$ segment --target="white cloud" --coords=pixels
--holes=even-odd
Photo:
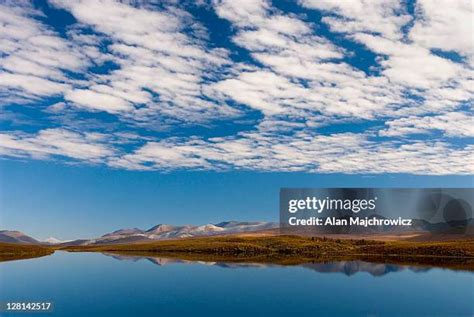
[[[362,34],[355,34],[353,38],[363,43],[374,52],[388,56],[388,58],[382,61],[383,73],[392,83],[402,85],[408,88],[432,89],[442,87],[452,81],[456,81],[463,76],[464,70],[462,66],[443,58],[431,54],[429,50],[417,46],[384,39],[377,36]]]
[[[252,107],[263,112],[267,116],[282,114],[298,118],[305,117],[309,119],[321,113],[329,118],[340,116],[352,118],[373,118],[378,115],[384,115],[398,105],[405,103],[402,97],[403,91],[401,86],[389,85],[389,79],[382,77],[367,77],[365,73],[343,62],[344,50],[335,46],[325,39],[313,34],[313,26],[295,17],[284,15],[276,10],[272,10],[266,1],[252,2],[252,6],[242,6],[236,1],[219,1],[215,3],[217,15],[234,23],[237,31],[233,39],[239,45],[249,50],[253,58],[264,65],[263,69],[256,68],[239,72],[234,76],[212,85],[210,95],[221,100],[229,98]],[[282,24],[273,21],[285,20]]]
[[[83,161],[95,163],[102,162],[105,157],[113,155],[114,151],[106,142],[101,135],[94,133],[80,133],[59,128],[47,129],[39,131],[36,135],[30,135],[16,132],[0,133],[0,154],[13,157],[31,157],[39,159],[45,159],[57,156],[62,156]]]
[[[413,134],[427,134],[434,130],[441,131],[444,135],[452,137],[474,137],[474,119],[471,114],[460,112],[451,112],[439,115],[420,117],[410,117],[392,120],[385,123],[389,126],[389,128],[380,132],[381,136],[399,136]]]
[[[472,67],[467,63],[461,63],[437,56],[430,49],[437,48],[443,51],[456,51],[462,56],[471,56],[473,51],[473,41],[472,6],[469,1],[460,1],[455,4],[450,1],[417,1],[416,13],[411,29],[408,23],[412,20],[402,6],[403,2],[390,0],[378,2],[360,0],[348,1],[322,1],[302,0],[302,6],[338,14],[322,18],[332,31],[344,33],[348,38],[361,43],[381,57],[379,61],[382,68],[382,74],[389,82],[392,87],[408,93],[403,109],[387,114],[391,116],[407,116],[454,110],[473,99]],[[412,95],[419,97],[418,101],[413,102]],[[380,115],[388,115],[383,111]],[[406,35],[403,30],[409,30]]]
[[[45,112],[65,127],[44,129],[34,134],[10,131],[0,134],[0,155],[49,159],[60,157],[106,165],[116,168],[153,170],[186,169],[291,171],[369,173],[462,174],[473,173],[473,166],[467,163],[473,156],[473,146],[448,144],[445,137],[473,137],[471,105],[474,93],[472,62],[472,23],[472,9],[461,1],[453,5],[443,1],[435,6],[430,1],[418,0],[414,18],[407,12],[404,2],[392,0],[377,2],[364,0],[330,1],[301,0],[299,4],[309,10],[321,10],[322,20],[336,36],[360,43],[377,55],[375,72],[350,63],[352,52],[325,37],[316,24],[299,15],[280,11],[268,1],[214,1],[209,9],[232,24],[230,40],[252,59],[235,61],[232,52],[212,42],[208,30],[179,4],[172,2],[157,7],[104,0],[52,1],[51,4],[72,14],[77,21],[61,35],[37,18],[43,14],[29,6],[0,5],[0,88],[1,104],[24,103],[55,97]],[[175,125],[176,130],[194,125],[218,124],[223,119],[234,119],[247,112],[247,107],[260,112],[262,116],[250,132],[238,132],[222,137],[183,136],[178,138],[165,134],[157,138],[151,133]],[[382,123],[370,130],[357,133],[318,134],[317,128],[333,124],[357,122],[367,123],[372,120]],[[459,61],[436,55],[432,49],[457,52],[465,60]],[[105,111],[118,119],[117,123],[103,122],[97,111]],[[440,137],[417,140],[415,134],[430,134],[435,130]],[[82,111],[90,111],[90,119],[79,118]],[[102,66],[108,61],[113,67]]]
[[[11,97],[16,96],[22,100],[34,99],[45,96],[60,95],[69,88],[68,81],[65,71],[74,72],[84,70],[89,63],[88,59],[83,57],[75,47],[59,36],[46,26],[35,19],[35,17],[42,14],[28,6],[9,7],[5,5],[0,5],[0,50],[2,54],[0,58],[0,93]],[[8,99],[0,101],[6,105]]]
[[[187,139],[179,138],[169,138],[158,142],[150,141],[131,153],[122,153],[112,146],[137,136],[122,136],[116,140],[100,133],[80,133],[63,129],[44,129],[35,134],[27,134],[18,132],[0,133],[0,152],[3,156],[16,157],[31,157],[37,159],[49,159],[57,157],[65,157],[95,164],[100,163],[116,168],[147,170],[197,169],[226,170],[232,169],[243,170],[305,171],[324,173],[402,173],[425,174],[468,174],[474,172],[474,166],[465,163],[474,160],[472,145],[462,149],[451,148],[448,144],[441,142],[426,142],[416,141],[400,145],[397,141],[379,142],[371,141],[366,134],[342,133],[325,136],[306,133],[302,131],[292,135],[280,135],[276,133],[263,133],[254,132],[242,133],[235,137],[212,138],[208,140],[196,138]]]
[[[300,3],[305,7],[324,11],[324,12],[337,15],[337,17],[331,16],[327,16],[323,17],[323,22],[327,23],[333,32],[350,33],[348,34],[361,33],[376,33],[387,39],[400,40],[402,36],[400,29],[412,19],[407,13],[402,2],[395,0],[372,1],[370,0],[348,0],[344,1],[334,0],[301,0]]]
[[[109,94],[105,94],[96,92],[92,90],[76,89],[77,90],[68,91],[65,95],[65,100],[72,101],[79,105],[90,108],[99,110],[103,110],[112,113],[130,110],[134,108],[125,100]]]
[[[0,74],[0,83],[1,89],[7,88],[9,94],[16,94],[14,89],[18,89],[23,91],[34,96],[46,96],[57,95],[65,91],[67,85],[59,83],[42,78],[33,76],[29,76],[20,74],[14,74],[6,72]]]
[[[110,58],[118,65],[118,69],[114,70],[107,74],[97,75],[82,88],[81,95],[85,95],[84,89],[89,89],[88,95],[72,99],[70,93],[66,94],[66,98],[78,105],[114,113],[121,112],[120,114],[128,118],[135,118],[141,121],[164,115],[187,121],[205,121],[215,117],[233,116],[239,112],[224,105],[218,105],[204,99],[201,92],[206,83],[206,77],[217,76],[219,68],[228,63],[226,50],[220,49],[207,49],[200,34],[202,30],[196,23],[192,24],[186,21],[193,19],[185,12],[172,7],[167,10],[159,11],[136,7],[112,1],[84,1],[52,1],[56,6],[69,10],[82,25],[91,27],[113,42],[108,47]],[[98,95],[103,102],[94,102],[90,97]],[[191,34],[184,32],[184,28],[194,28],[195,32]]]
[[[450,0],[435,1],[425,0],[417,0],[417,4],[416,8],[417,14],[417,20],[410,32],[410,39],[422,46],[428,48],[436,48],[447,52],[454,51],[467,58],[472,60],[474,52],[473,41],[473,5],[472,1],[468,0],[448,1]]]
[[[397,141],[380,142],[370,141],[367,135],[348,133],[328,135],[313,135],[301,132],[291,136],[285,136],[273,134],[244,133],[238,137],[216,138],[207,141],[196,139],[189,140],[171,139],[148,143],[133,153],[112,160],[108,163],[114,167],[151,170],[188,169],[241,170],[305,171],[323,173],[401,173],[424,174],[469,174],[474,172],[474,165],[465,163],[474,160],[472,145],[462,149],[451,148],[448,144],[440,142],[412,142],[401,145]]]

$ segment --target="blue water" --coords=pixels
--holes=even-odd
[[[40,258],[0,263],[0,301],[50,301],[54,303],[54,311],[50,313],[32,313],[33,316],[243,316],[474,316],[474,273],[433,268],[409,267],[358,262],[338,262],[323,264],[308,264],[303,266],[245,265],[222,263],[182,262],[170,259],[127,257],[116,257],[95,253],[75,253],[57,252],[50,256]],[[27,312],[1,315],[28,316]]]

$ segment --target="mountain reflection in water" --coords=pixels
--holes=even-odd
[[[357,260],[341,261],[315,263],[307,263],[296,265],[301,267],[322,273],[342,273],[349,276],[362,272],[366,272],[376,277],[385,275],[389,273],[400,272],[404,270],[409,270],[413,272],[420,273],[429,271],[432,267],[424,266],[414,266],[379,263],[374,263]],[[278,267],[285,266],[280,264],[260,263],[246,263],[224,262],[196,261],[185,260],[173,258],[127,255],[121,255],[109,253],[103,253],[104,255],[113,257],[115,259],[123,261],[132,261],[147,260],[156,265],[160,266],[176,264],[196,264],[221,267],[226,268],[259,268]]]

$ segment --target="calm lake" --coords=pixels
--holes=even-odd
[[[50,256],[40,258],[0,263],[0,301],[52,301],[54,306],[53,313],[21,313],[1,314],[12,316],[160,316],[474,316],[474,272],[433,268],[378,264],[356,261],[290,266],[251,264],[242,265],[211,262],[190,262],[161,258],[128,257],[94,253],[75,253],[57,252]]]

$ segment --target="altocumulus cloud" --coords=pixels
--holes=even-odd
[[[144,170],[192,169],[197,170],[245,170],[365,173],[472,174],[474,170],[472,110],[474,53],[473,44],[472,7],[470,1],[417,1],[412,5],[402,1],[321,1],[303,0],[290,4],[266,1],[216,1],[182,4],[171,1],[157,5],[99,0],[60,1],[52,0],[41,6],[7,1],[0,4],[0,105],[3,110],[0,155],[15,159],[38,159],[90,164],[101,164],[116,168]]]

